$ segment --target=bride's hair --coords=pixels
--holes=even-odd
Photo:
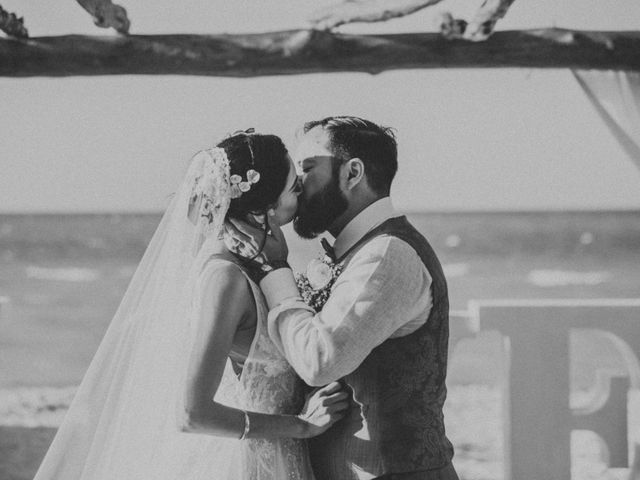
[[[231,218],[243,220],[250,214],[265,214],[268,209],[274,205],[285,188],[290,166],[285,145],[278,136],[267,134],[260,134],[249,132],[239,132],[223,140],[216,146],[224,149],[229,160],[231,175],[239,175],[244,181],[247,176],[247,171],[254,169],[261,175],[258,182],[251,185],[250,190],[243,193],[240,197],[232,199],[227,215]]]

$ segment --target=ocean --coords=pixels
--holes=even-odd
[[[0,215],[0,477],[14,480],[31,479],[107,327],[162,215],[148,214]],[[471,299],[591,298],[640,298],[640,211],[409,213],[409,219],[429,239],[445,267],[453,316],[464,316]],[[449,396],[444,408],[447,431],[456,449],[455,463],[462,480],[498,480],[503,478],[502,395],[498,378],[496,336],[488,335],[470,342],[460,343],[448,369]],[[598,456],[599,442],[587,431],[572,436],[574,479],[600,479],[607,469]],[[308,260],[322,254],[318,241],[302,241],[288,227],[284,232],[290,240],[291,263],[295,270],[303,270]],[[572,388],[589,386],[592,372],[572,370]],[[632,436],[640,442],[640,412],[632,415]],[[587,351],[585,357],[605,359],[607,351]]]
[[[0,308],[0,387],[75,385],[79,382],[161,217],[154,214],[135,214],[0,215],[0,296],[7,300]],[[501,298],[615,298],[640,297],[640,211],[600,211],[586,212],[411,213],[408,217],[430,241],[442,261],[449,284],[451,307],[454,312],[465,312],[469,300]],[[319,255],[321,250],[317,241],[303,241],[287,228],[293,269],[303,270],[308,260]]]

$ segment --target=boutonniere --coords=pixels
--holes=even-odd
[[[306,269],[305,273],[297,273],[296,278],[297,286],[303,301],[317,312],[320,312],[328,299],[331,292],[331,288],[342,271],[342,265],[334,263],[328,256],[324,256],[324,258],[311,260]]]

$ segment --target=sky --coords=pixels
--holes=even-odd
[[[631,162],[602,123],[569,71],[524,69],[395,70],[377,75],[350,73],[231,79],[183,76],[131,76],[1,79],[2,109],[0,113],[0,213],[162,211],[178,183],[190,156],[235,130],[250,127],[282,136],[293,151],[296,132],[305,121],[335,114],[358,115],[397,129],[400,169],[391,194],[399,210],[539,210],[640,208],[640,170]],[[303,27],[306,14],[332,1],[288,0],[195,0],[182,2],[157,0],[152,4],[122,0],[132,22],[131,33],[211,33],[264,31]],[[640,3],[635,0],[601,0],[527,1],[516,1],[499,28],[507,29],[555,26],[590,29],[637,29],[640,24]],[[111,34],[92,25],[90,17],[74,2],[3,0],[3,7],[24,16],[31,35],[88,34]],[[433,30],[440,11],[449,10],[460,16],[468,15],[479,2],[447,0],[433,9],[383,24],[347,26],[341,31],[363,33]]]

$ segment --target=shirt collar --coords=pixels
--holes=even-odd
[[[385,197],[376,201],[364,209],[349,222],[336,238],[333,246],[335,251],[336,257],[339,258],[367,233],[389,219],[399,216],[394,209],[389,197]]]

